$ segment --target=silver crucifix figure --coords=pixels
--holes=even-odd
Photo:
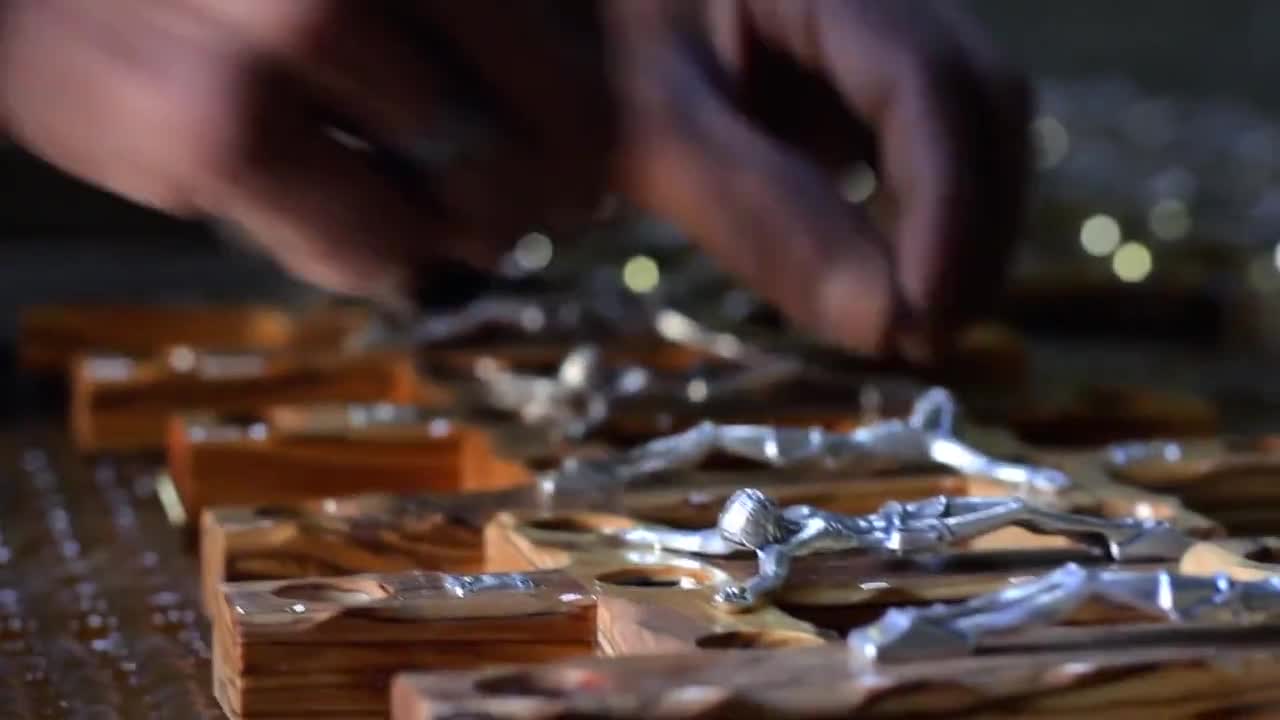
[[[758,425],[722,425],[706,421],[682,433],[659,438],[616,455],[596,460],[568,460],[562,467],[539,478],[544,496],[598,492],[602,487],[623,485],[666,472],[695,468],[718,453],[781,469],[816,467],[853,471],[866,471],[940,465],[961,473],[994,479],[1008,486],[1010,495],[1052,494],[1070,487],[1070,479],[1058,469],[1003,460],[985,454],[954,436],[957,402],[947,390],[935,387],[918,396],[908,417],[879,421],[847,432],[829,431],[822,428],[777,427]]]
[[[584,437],[607,419],[614,405],[622,400],[641,398],[659,403],[700,403],[734,394],[761,390],[797,377],[803,367],[792,360],[739,351],[738,355],[753,357],[753,362],[744,366],[713,373],[698,371],[673,377],[662,377],[639,365],[608,367],[598,345],[581,345],[566,355],[553,376],[524,373],[494,366],[480,370],[477,375],[483,384],[489,405],[517,413],[527,422],[547,425],[573,438]]]
[[[1167,571],[1133,571],[1086,568],[1071,562],[1039,578],[955,604],[890,609],[879,621],[850,633],[848,640],[851,662],[858,669],[879,662],[900,662],[967,655],[975,651],[987,636],[1064,621],[1089,600],[1097,599],[1179,623],[1188,622],[1248,624],[1275,619],[1280,613],[1280,576],[1256,581],[1235,581],[1225,575],[1210,577],[1186,576]]]
[[[721,588],[714,601],[729,612],[753,609],[785,583],[793,557],[833,551],[873,551],[900,554],[936,551],[1005,527],[1017,526],[1033,532],[1069,536],[1098,549],[1104,557],[1117,561],[1177,559],[1193,541],[1165,522],[1129,518],[1109,519],[1045,510],[1017,497],[936,497],[909,503],[889,502],[870,515],[843,515],[804,505],[782,507],[757,489],[738,490],[724,506],[715,529],[686,530],[649,525],[636,526],[616,533],[626,542],[707,555],[726,555],[749,548],[758,557],[758,573],[743,584]]]

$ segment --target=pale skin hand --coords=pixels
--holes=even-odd
[[[1025,198],[1027,95],[1022,81],[1003,67],[984,38],[952,12],[952,3],[879,0],[598,0],[575,3],[425,0],[112,0],[0,0],[0,118],[14,139],[59,167],[126,197],[177,215],[218,217],[237,223],[295,274],[332,289],[384,298],[402,296],[415,269],[442,259],[489,264],[525,229],[580,222],[612,190],[680,226],[719,263],[797,319],[852,349],[927,357],[959,320],[991,298],[1019,225]],[[380,147],[432,135],[445,85],[458,65],[501,111],[500,140],[473,163],[409,185],[384,173],[368,154],[335,141],[326,129],[337,120]],[[878,231],[840,198],[834,172],[860,159],[874,163],[898,210],[890,225]],[[456,65],[446,70],[424,55],[419,27],[453,47]]]

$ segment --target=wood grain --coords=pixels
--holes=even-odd
[[[217,607],[216,598],[224,582],[405,571],[418,569],[457,573],[479,572],[483,567],[482,527],[499,507],[530,504],[531,492],[527,487],[505,491],[413,497],[373,495],[255,508],[218,508],[206,511],[202,517],[200,545],[202,589],[207,609]]]
[[[1021,718],[1025,720],[1061,720],[1084,717],[1117,720],[1143,716],[1190,720],[1212,717],[1265,718],[1280,714],[1280,648],[1275,631],[1246,637],[1228,631],[1230,643],[1215,636],[1195,642],[1101,653],[1090,649],[1003,654],[878,667],[872,673],[850,665],[842,646],[794,650],[736,650],[660,656],[576,660],[548,666],[492,668],[473,672],[401,674],[392,685],[392,717],[396,720],[457,720],[482,717],[494,720],[626,720],[659,717],[669,720],[740,720],[744,718],[777,718],[781,720],[832,720],[836,718]]]
[[[1212,538],[1226,536],[1226,530],[1216,519],[1188,506],[1175,494],[1167,492],[1161,487],[1146,487],[1134,484],[1116,475],[1103,450],[1096,448],[1081,450],[1045,450],[1028,448],[1024,451],[1032,462],[1058,468],[1065,472],[1072,480],[1071,493],[1090,498],[1089,502],[1096,503],[1099,512],[1110,517],[1135,517],[1163,520],[1195,537]]]
[[[1178,568],[1180,573],[1202,576],[1213,576],[1223,574],[1238,581],[1257,581],[1280,575],[1280,538],[1272,537],[1242,538],[1197,543],[1184,553]]]
[[[362,427],[338,420],[350,417],[347,406],[289,406],[268,408],[260,420],[177,415],[171,419],[167,449],[168,467],[189,517],[198,518],[205,507],[224,505],[277,505],[304,500],[376,492],[452,492],[493,490],[528,483],[533,473],[521,463],[499,456],[488,431],[444,418],[425,417],[405,422]]]
[[[747,478],[740,471],[706,472],[679,475],[621,493],[587,497],[543,497],[534,486],[515,486],[503,490],[456,495],[424,493],[398,496],[378,494],[243,507],[213,507],[203,512],[200,546],[204,592],[226,580],[275,579],[303,576],[420,569],[467,572],[483,564],[482,528],[497,512],[509,508],[567,507],[574,508],[601,506],[618,509],[627,517],[682,527],[703,527],[712,525],[725,500],[745,483],[756,482],[785,502],[813,504],[839,512],[862,513],[875,511],[886,499],[914,499],[940,494],[998,494],[998,488],[985,480],[951,475],[908,475],[885,478],[852,478],[839,473],[804,474],[763,472]],[[1014,532],[1002,537],[1016,545],[1030,541]],[[992,548],[999,548],[998,537],[990,539]]]
[[[413,572],[259,583],[231,583],[224,586],[213,620],[214,680],[220,700],[233,717],[272,718],[310,715],[387,714],[387,685],[392,673],[405,668],[471,669],[492,663],[543,662],[592,653],[595,640],[595,603],[589,591],[562,573],[533,573],[519,577],[526,585],[459,592],[448,584],[459,576]]]
[[[624,497],[625,513],[518,511],[499,512],[485,529],[486,568],[493,570],[561,569],[599,588],[602,647],[620,654],[697,649],[718,638],[756,636],[765,631],[781,632],[797,644],[824,636],[823,630],[841,632],[874,618],[890,605],[959,600],[1002,587],[1014,578],[1035,576],[1068,561],[1098,564],[1100,556],[1065,537],[1035,534],[1019,528],[1003,528],[948,552],[901,558],[862,552],[816,554],[795,559],[788,583],[775,599],[777,607],[746,615],[727,615],[708,607],[711,593],[730,579],[742,580],[755,573],[755,557],[717,558],[665,555],[661,562],[648,557],[645,550],[622,546],[606,533],[644,521],[686,528],[712,527],[727,496],[740,487],[759,487],[783,505],[806,504],[846,514],[870,514],[890,500],[907,501],[941,495],[997,496],[1009,493],[1007,487],[987,479],[944,474],[850,477],[836,471],[790,474],[772,472],[704,471],[674,475],[684,480],[671,487],[633,488]],[[1041,500],[1061,510],[1107,517],[1162,516],[1208,538],[1218,534],[1218,528],[1160,496],[1117,486],[1104,475],[1095,473],[1061,495]]]
[[[87,452],[160,450],[164,444],[168,422],[173,414],[188,412],[227,413],[253,413],[271,405],[312,402],[360,402],[437,403],[447,401],[447,391],[420,380],[410,354],[385,352],[350,355],[320,354],[272,354],[238,353],[231,357],[179,348],[162,355],[145,358],[81,356],[72,365],[69,417],[70,431],[78,449]]]
[[[480,553],[479,530],[497,510],[545,508],[553,515],[538,518],[543,528],[583,533],[595,529],[572,511],[595,508],[615,512],[629,522],[639,520],[686,528],[711,527],[728,496],[741,487],[759,487],[785,504],[809,504],[836,512],[859,514],[874,512],[886,501],[920,499],[940,494],[986,496],[1007,495],[1007,488],[989,480],[943,473],[864,476],[835,471],[789,472],[758,470],[707,470],[675,473],[631,486],[624,492],[606,492],[587,496],[540,496],[535,488],[457,497],[423,494],[410,497],[363,496],[325,503],[284,504],[265,508],[215,509],[204,515],[201,544],[206,588],[227,579],[271,579],[303,575],[395,570],[413,568],[454,570],[456,559]],[[1201,538],[1220,535],[1220,528],[1201,517],[1185,511],[1176,500],[1116,485],[1103,473],[1067,493],[1039,499],[1058,509],[1114,517],[1142,514],[1168,519]],[[1068,558],[1079,556],[1068,540],[1010,528],[975,541],[974,550],[994,551],[1033,548],[1066,550]],[[518,555],[502,559],[505,538],[492,532],[487,539],[490,565],[496,569],[539,567]],[[899,587],[884,593],[885,603],[904,596]],[[566,509],[557,519],[554,508]],[[460,547],[475,542],[467,553]]]
[[[1280,452],[1276,445],[1277,436],[1263,435],[1250,437],[1218,438],[1182,441],[1182,458],[1158,458],[1132,461],[1113,468],[1112,472],[1120,482],[1179,498],[1185,505],[1213,518],[1225,526],[1230,533],[1238,535],[1257,535],[1275,532],[1280,526]]]
[[[1002,420],[1025,440],[1035,444],[1084,447],[1138,438],[1207,437],[1219,432],[1220,419],[1217,407],[1201,397],[1138,387],[1097,384],[1081,386],[1072,394],[1060,398],[1030,397],[1010,409]]]
[[[18,349],[20,365],[26,370],[42,373],[64,373],[78,354],[99,353],[147,356],[177,345],[228,350],[274,351],[289,348],[326,352],[336,350],[371,323],[371,313],[365,307],[328,305],[298,312],[265,305],[155,305],[114,303],[43,305],[24,308],[19,316]]]
[[[498,514],[485,529],[486,570],[495,571],[559,569],[598,589],[600,605],[601,645],[607,652],[623,655],[657,652],[692,651],[722,642],[727,637],[771,637],[779,633],[795,645],[812,644],[875,619],[889,606],[962,600],[1003,587],[1012,581],[1041,575],[1067,562],[1103,565],[1106,561],[1082,547],[1034,542],[1018,546],[1025,533],[993,533],[994,537],[949,551],[904,557],[857,551],[815,554],[794,559],[788,581],[773,600],[775,606],[749,613],[723,613],[711,605],[710,598],[720,586],[752,576],[757,568],[753,554],[724,558],[677,554],[624,546],[600,531],[633,523],[628,517],[596,513],[580,513],[551,517],[506,512]],[[1130,569],[1158,569],[1168,564],[1130,563]]]

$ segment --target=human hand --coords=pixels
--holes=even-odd
[[[301,277],[333,290],[396,301],[406,295],[417,266],[444,260],[482,265],[494,261],[533,219],[582,216],[594,208],[606,175],[609,98],[598,57],[540,4],[314,0],[0,0],[0,124],[16,141],[65,171],[145,205],[179,216],[217,218],[230,222]],[[503,128],[500,143],[457,170],[412,183],[387,169],[376,149],[409,147],[449,120],[445,96],[459,81],[432,53],[437,39],[457,53],[471,87],[529,112]],[[530,182],[530,175],[554,165],[572,182]],[[577,153],[554,158],[542,149],[568,145],[570,135]]]
[[[999,60],[988,41],[945,2],[898,3],[884,0],[707,0],[696,5],[673,0],[646,3],[623,0],[612,5],[611,26],[619,59],[614,81],[623,89],[621,179],[628,193],[647,207],[678,222],[709,253],[779,307],[820,334],[857,349],[930,359],[963,319],[993,299],[1021,221],[1027,192],[1029,99],[1025,83]],[[836,174],[860,159],[872,163],[896,210],[884,228],[873,227],[864,212],[844,201],[837,189]]]
[[[582,218],[611,189],[678,225],[729,270],[812,329],[855,349],[925,356],[957,320],[991,294],[1018,226],[1025,197],[1027,100],[1023,84],[996,60],[988,45],[943,3],[901,5],[877,0],[606,0],[569,4],[426,0],[377,4],[319,0],[121,0],[108,8],[91,0],[9,0],[0,43],[4,118],[17,139],[61,167],[140,202],[179,214],[218,216],[236,221],[295,273],[335,290],[387,297],[402,293],[413,269],[444,258],[487,264],[527,228]],[[369,153],[332,139],[335,123],[374,146],[397,148],[440,130],[443,86],[461,77],[497,110],[497,141],[415,184],[387,175]],[[858,159],[874,161],[898,211],[880,232],[837,192],[836,173]],[[421,36],[427,26],[455,52],[463,76],[423,55]],[[381,11],[393,6],[414,22],[397,22]]]

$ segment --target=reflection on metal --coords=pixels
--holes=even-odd
[[[528,577],[519,573],[502,573],[498,574],[462,575],[450,575],[445,577],[443,581],[444,590],[459,598],[465,598],[479,593],[488,592],[533,591],[537,585]]]
[[[761,390],[797,377],[801,366],[792,360],[760,358],[746,365],[712,373],[697,371],[672,377],[663,377],[640,365],[609,367],[599,346],[584,343],[567,354],[553,377],[512,371],[492,363],[476,369],[490,406],[516,413],[526,422],[548,425],[569,438],[583,438],[606,420],[615,404],[623,399],[644,400],[659,404],[679,405],[705,402],[742,393]],[[749,355],[733,336],[714,333],[694,324],[684,325],[675,332],[669,315],[662,315],[666,330],[683,344],[720,357],[739,358]]]
[[[1280,611],[1280,576],[1249,582],[1235,581],[1223,575],[1212,577],[1185,576],[1166,571],[1130,571],[1087,568],[1071,563],[1041,577],[956,604],[891,609],[879,621],[855,631],[847,638],[851,662],[858,668],[877,662],[910,661],[971,654],[987,636],[1064,621],[1089,600],[1098,599],[1178,623],[1193,622],[1242,624],[1275,619]]]
[[[757,553],[758,574],[741,585],[729,585],[718,594],[715,600],[729,610],[753,609],[785,583],[793,557],[837,551],[870,551],[902,554],[936,551],[1012,525],[1038,533],[1069,536],[1098,549],[1104,557],[1116,561],[1177,559],[1192,543],[1191,539],[1165,522],[1129,518],[1113,520],[1040,509],[1021,498],[957,497],[939,496],[910,503],[888,502],[876,513],[865,515],[843,515],[804,505],[781,507],[758,490],[744,488],[733,495],[722,510],[716,529],[695,531],[643,525],[617,533],[626,542],[707,555],[726,555],[747,548]]]
[[[723,454],[777,468],[819,467],[832,469],[869,471],[940,465],[965,474],[989,478],[1009,486],[1010,494],[1056,493],[1070,487],[1070,479],[1058,469],[997,459],[955,437],[955,420],[959,411],[952,395],[943,388],[933,388],[918,396],[909,417],[883,420],[845,432],[811,428],[702,423],[682,433],[660,438],[622,453],[597,460],[571,460],[542,479],[549,491],[561,492],[627,483],[654,474],[697,467],[714,454]]]

